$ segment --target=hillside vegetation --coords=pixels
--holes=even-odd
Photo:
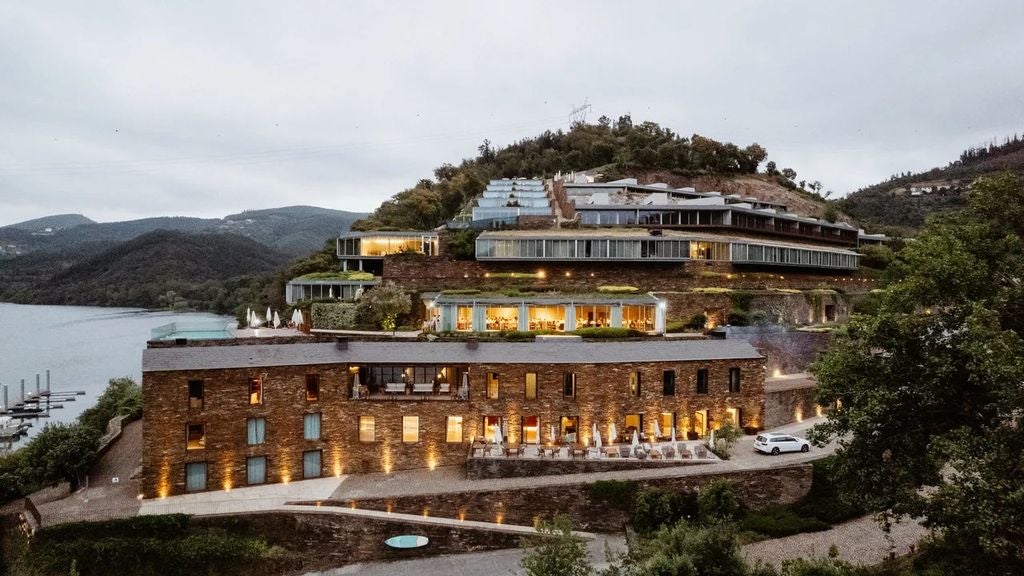
[[[103,248],[102,244],[88,245],[85,258],[80,260],[66,251],[31,254],[5,262],[0,268],[0,300],[22,303],[145,307],[196,308],[231,314],[240,303],[253,298],[268,273],[281,267],[289,260],[287,256],[255,241],[235,234],[207,233],[192,234],[165,230],[147,233],[128,241]]]
[[[47,217],[0,228],[0,247],[7,245],[8,255],[26,254],[38,250],[59,251],[88,244],[123,242],[154,231],[161,230],[195,233],[230,233],[240,235],[262,243],[293,257],[303,255],[318,248],[324,240],[348,229],[352,223],[366,214],[305,206],[292,206],[281,208],[246,211],[221,218],[157,217],[118,222],[96,223],[86,219],[71,227],[63,227],[50,234],[30,234],[40,225],[55,217]]]
[[[937,167],[924,172],[893,175],[886,181],[859,189],[840,201],[839,205],[844,211],[864,224],[875,227],[886,227],[912,233],[923,226],[930,215],[945,213],[962,209],[966,204],[965,192],[972,181],[980,177],[1007,171],[1024,175],[1024,139],[1017,135],[1006,138],[1000,145],[994,142],[984,146],[969,148],[963,151],[958,159],[941,168]],[[911,195],[912,188],[925,188],[927,192]]]
[[[80,225],[94,223],[94,221],[81,214],[62,214],[58,215],[52,215],[25,221],[10,225],[9,227],[30,232],[40,232],[49,229],[55,230],[71,228]]]
[[[576,124],[568,131],[547,131],[538,136],[524,139],[504,148],[493,148],[487,140],[480,146],[476,157],[463,160],[460,165],[445,164],[435,169],[433,179],[424,179],[386,201],[368,217],[353,224],[353,229],[427,229],[436,227],[455,216],[475,197],[481,193],[489,179],[507,177],[549,177],[557,172],[581,171],[597,167],[608,180],[649,172],[662,172],[674,177],[697,178],[712,175],[723,179],[757,174],[759,165],[767,160],[767,151],[756,142],[744,147],[695,134],[690,137],[682,136],[653,122],[635,124],[627,114],[614,122],[604,116],[595,124]],[[770,162],[767,178],[776,182],[779,188],[798,189],[792,169],[776,171]]]

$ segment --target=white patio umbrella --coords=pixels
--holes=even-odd
[[[273,324],[275,328],[280,328],[281,324],[281,320],[279,315],[277,311],[274,311],[273,316]]]
[[[659,424],[657,420],[655,420],[654,423],[654,440],[657,441],[662,436]]]
[[[463,372],[463,377],[462,382],[459,393],[459,396],[463,398],[468,398],[469,386],[469,377],[468,372]]]
[[[360,381],[359,374],[357,371],[353,376],[353,385],[352,398],[359,399],[360,389]]]
[[[297,309],[293,309],[293,313],[291,316],[290,321],[292,325],[298,325],[296,318],[297,312],[298,314],[298,309],[296,308]]]
[[[595,424],[594,431],[594,444],[600,457],[601,450],[603,445],[600,433],[597,429]]]
[[[713,428],[710,433],[709,444],[710,448],[715,448],[715,431]]]
[[[502,422],[499,429],[500,435],[499,439],[499,443],[502,443],[507,436],[508,425],[507,422]]]
[[[246,324],[249,325],[251,324],[252,316],[252,312],[251,307],[247,307],[246,320]]]
[[[541,442],[541,435],[540,433],[541,431],[538,423],[537,430],[535,436],[535,445],[539,446]]]
[[[329,298],[333,299],[334,298],[333,287],[330,287],[329,290]]]
[[[271,323],[273,319],[272,312],[270,307],[268,307],[266,312],[266,316],[265,316],[267,324]]]
[[[496,424],[492,427],[494,428],[493,432],[494,436],[494,443],[499,446],[502,444],[501,428],[500,428],[499,424]]]
[[[609,438],[609,443],[615,443],[618,438],[617,428],[614,422],[610,425]]]
[[[635,454],[640,445],[639,440],[638,432],[634,429],[632,437],[632,452],[635,456]]]
[[[549,434],[550,432],[549,438],[551,442],[555,442],[556,438],[556,433],[555,426],[550,424],[549,429]]]

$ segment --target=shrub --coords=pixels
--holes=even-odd
[[[482,292],[478,289],[453,289],[443,290],[441,293],[444,295],[472,295],[479,294]]]
[[[704,488],[699,491],[697,499],[699,514],[702,521],[707,524],[713,524],[730,521],[738,517],[743,512],[743,507],[736,494],[732,483],[722,479],[717,479],[708,483]]]
[[[831,525],[816,518],[810,518],[798,515],[791,507],[775,506],[750,513],[739,523],[739,530],[753,532],[771,538],[777,538],[800,533],[828,530]]]
[[[616,480],[599,480],[586,485],[587,495],[590,500],[596,504],[609,507],[620,510],[626,510],[630,509],[636,489],[634,485],[629,482]]]
[[[86,473],[96,458],[100,434],[93,428],[80,424],[47,424],[39,434],[24,447],[19,472],[23,479],[23,483],[30,486],[39,486],[64,480],[76,486],[80,477]]]
[[[623,285],[602,285],[597,288],[598,292],[614,294],[631,294],[639,291],[638,287]]]
[[[375,279],[374,275],[370,272],[350,270],[350,271],[317,272],[305,274],[295,279],[300,280],[340,280],[363,281],[370,281]]]
[[[358,325],[358,308],[356,304],[352,303],[314,303],[311,308],[312,326],[318,329],[337,330],[350,330],[355,329]]]
[[[709,440],[707,447],[720,458],[727,461],[731,456],[731,451],[736,442],[741,438],[742,432],[730,421],[725,421],[715,432],[715,445],[711,445]]]
[[[633,500],[633,507],[632,522],[635,529],[642,533],[650,533],[662,527],[696,515],[698,508],[696,495],[690,492],[671,492],[655,488],[648,488],[635,493]]]
[[[103,393],[97,399],[95,405],[85,410],[78,418],[79,423],[94,430],[98,438],[105,433],[109,421],[116,416],[123,415],[135,418],[142,415],[142,394],[141,387],[128,377],[111,379]]]
[[[696,329],[703,329],[707,324],[707,316],[703,314],[697,314],[692,316],[687,323],[688,327]]]
[[[542,521],[536,526],[537,533],[523,538],[523,547],[529,549],[521,561],[521,565],[529,576],[587,576],[593,573],[593,568],[590,564],[586,546],[584,542],[572,534],[572,523],[570,517],[563,515],[557,515],[550,521]]]
[[[859,503],[855,494],[843,494],[840,490],[837,480],[839,472],[835,469],[838,464],[834,455],[812,462],[812,484],[810,492],[795,506],[796,512],[803,516],[816,518],[830,524],[835,524],[861,516],[867,512]]]
[[[732,326],[749,326],[751,323],[751,314],[747,311],[734,310],[727,315],[727,323]]]
[[[680,522],[670,527],[664,527],[650,538],[630,546],[630,550],[624,559],[621,573],[643,575],[681,575],[748,576],[748,570],[741,554],[739,544],[734,532],[726,526],[703,528],[684,522]]]
[[[594,327],[590,328],[580,328],[570,333],[587,338],[623,338],[644,336],[645,332],[624,328],[602,327]]]

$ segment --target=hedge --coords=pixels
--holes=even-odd
[[[311,311],[313,327],[318,329],[337,330],[351,330],[356,328],[357,324],[357,305],[353,303],[316,303],[311,306]]]

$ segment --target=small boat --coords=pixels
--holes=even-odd
[[[8,438],[18,436],[23,433],[27,426],[9,416],[0,416],[0,438]]]

